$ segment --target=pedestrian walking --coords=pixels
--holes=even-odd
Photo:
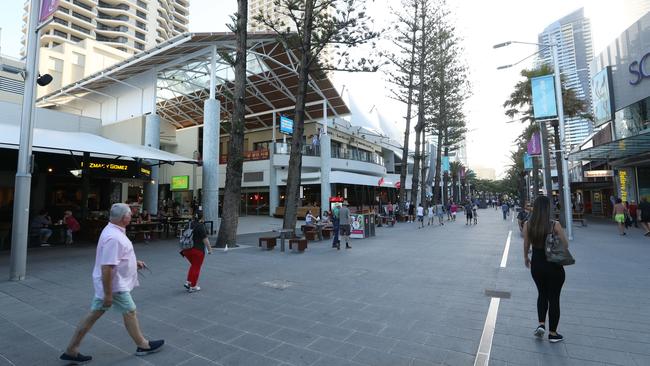
[[[458,207],[453,201],[450,207],[451,215],[451,220],[455,222],[456,220],[457,213]]]
[[[418,228],[423,228],[424,226],[424,209],[421,203],[420,203],[417,208],[417,214]]]
[[[444,225],[444,207],[442,203],[438,202],[436,205],[436,214],[438,218],[439,224],[440,226]]]
[[[112,308],[122,313],[126,329],[136,345],[136,356],[142,356],[159,351],[164,344],[164,340],[151,341],[146,339],[141,332],[136,313],[136,306],[131,296],[131,292],[138,284],[138,269],[147,268],[145,262],[137,260],[131,242],[126,235],[126,226],[130,223],[132,214],[129,206],[123,203],[115,203],[110,210],[110,221],[101,233],[97,246],[95,264],[92,275],[95,293],[91,305],[91,312],[82,319],[65,351],[59,359],[75,364],[84,363],[93,360],[91,356],[80,354],[79,348],[83,338],[101,316],[108,310]]]
[[[430,226],[433,222],[434,213],[434,209],[433,205],[429,205],[427,208],[428,226]]]
[[[501,207],[503,216],[503,220],[506,220],[507,216],[509,213],[509,206],[508,204],[504,202]]]
[[[340,247],[339,230],[340,232],[340,220],[339,218],[340,208],[336,207],[335,206],[332,210],[332,215],[333,235],[332,248],[335,248],[339,249]]]
[[[346,245],[346,249],[351,249],[351,246],[349,244],[349,238],[351,231],[351,223],[350,212],[348,206],[348,202],[344,200],[343,206],[339,209],[340,230],[340,234],[345,241]],[[340,240],[337,245],[337,250],[340,250]]]
[[[627,210],[623,204],[621,198],[616,198],[615,201],[616,202],[613,208],[613,213],[615,222],[617,223],[619,234],[622,236],[626,235],[625,229],[625,225]]]
[[[474,225],[477,225],[478,221],[478,206],[475,202],[472,207],[473,218],[474,220]]]
[[[409,222],[414,222],[415,220],[415,207],[413,203],[409,202],[408,207],[408,218]]]
[[[629,214],[630,217],[635,228],[638,228],[638,206],[636,202],[637,201],[632,200],[629,204],[628,208]]]
[[[203,214],[197,214],[191,222],[190,221],[189,227],[192,231],[192,236],[193,246],[189,248],[181,250],[180,255],[187,259],[190,264],[184,286],[189,293],[200,291],[202,289],[198,285],[198,280],[206,252],[212,255],[212,250],[204,223],[201,220]]]
[[[468,201],[466,205],[465,204],[464,209],[466,217],[466,225],[470,225],[471,226],[473,222],[473,215],[472,206],[471,202]]]
[[[549,329],[548,340],[553,343],[563,341],[563,336],[556,332],[560,317],[560,296],[562,287],[565,280],[565,273],[563,265],[546,261],[545,246],[547,237],[553,233],[561,242],[568,249],[568,242],[563,228],[559,223],[551,219],[551,202],[547,196],[540,196],[535,200],[530,218],[524,225],[524,254],[526,267],[530,268],[532,276],[538,291],[537,308],[539,323],[533,334],[538,337],[544,337],[547,312],[549,321]],[[532,246],[532,258],[527,257]]]
[[[644,236],[650,236],[650,204],[645,196],[641,198],[641,201],[638,207],[638,211],[640,216],[640,226],[645,230]]]

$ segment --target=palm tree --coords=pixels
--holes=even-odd
[[[451,196],[455,203],[460,203],[460,191],[458,186],[460,173],[462,168],[464,167],[462,163],[458,161],[450,162],[451,184],[451,188],[452,194]]]

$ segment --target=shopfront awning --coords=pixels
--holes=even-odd
[[[94,134],[82,132],[69,132],[54,130],[35,128],[33,136],[33,150],[38,151],[49,151],[65,153],[76,152],[87,152],[94,156],[102,156],[148,160],[155,160],[166,163],[184,162],[189,163],[197,163],[194,159],[185,157],[149,147],[138,145],[127,144],[111,140]],[[13,149],[19,149],[20,126],[2,124],[0,128],[2,132],[0,136],[0,146]]]
[[[650,153],[650,133],[644,133],[610,142],[604,144],[570,153],[570,159],[574,161],[609,161],[627,158],[642,155],[640,154]]]

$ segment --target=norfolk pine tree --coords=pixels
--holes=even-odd
[[[283,228],[293,230],[295,229],[301,179],[302,151],[305,117],[305,98],[309,88],[310,72],[323,72],[328,70],[349,71],[376,71],[377,67],[372,58],[361,58],[354,62],[350,59],[348,49],[359,46],[378,38],[379,33],[370,29],[372,21],[365,12],[365,1],[359,0],[274,0],[273,14],[262,12],[254,16],[255,20],[272,30],[283,45],[298,54],[298,85],[295,94],[295,113],[288,170]],[[339,58],[335,65],[329,65],[319,60],[319,56],[329,44],[337,50]],[[321,206],[328,204],[322,201]],[[282,19],[288,19],[288,24]]]

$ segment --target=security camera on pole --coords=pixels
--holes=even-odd
[[[40,38],[39,30],[45,25],[44,21],[48,19],[58,8],[59,0],[31,0],[29,15],[29,21],[27,33],[27,51],[24,75],[25,81],[22,105],[19,147],[16,178],[15,183],[12,231],[10,270],[10,280],[17,281],[25,279],[26,270],[26,261],[28,241],[29,216],[32,164],[33,112],[35,104],[35,89],[36,83],[42,86],[47,85],[53,78],[49,75],[41,76],[38,72],[37,63]]]

